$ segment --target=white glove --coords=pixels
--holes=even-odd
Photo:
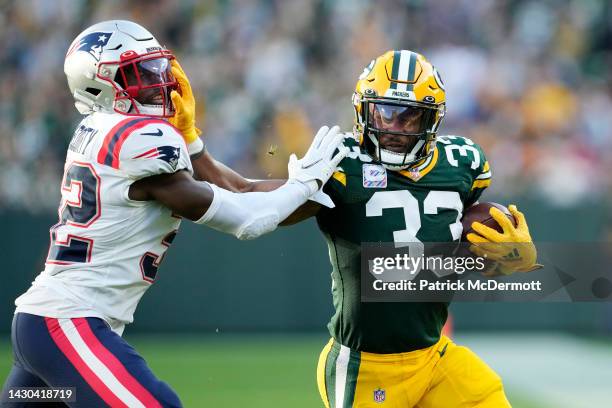
[[[349,151],[348,147],[342,145],[345,136],[339,132],[340,128],[336,125],[330,129],[326,126],[322,126],[318,131],[311,145],[303,158],[298,160],[295,154],[291,154],[288,165],[289,180],[296,180],[306,185],[310,190],[311,195],[327,182],[332,175],[340,161],[347,155]],[[335,150],[339,151],[334,155]]]

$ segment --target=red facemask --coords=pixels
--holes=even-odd
[[[171,73],[171,66],[170,61],[175,58],[168,50],[161,50],[141,55],[131,51],[121,54],[121,61],[101,63],[98,72],[99,77],[112,83],[115,90],[115,111],[122,114],[133,116],[173,117],[174,111],[169,93],[177,87],[177,83]],[[104,65],[118,65],[115,76],[112,81],[102,74],[109,69]]]

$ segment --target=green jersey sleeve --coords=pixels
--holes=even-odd
[[[359,143],[352,137],[348,136],[343,143],[351,151],[339,164],[332,176],[328,181],[323,188],[323,191],[330,196],[334,204],[338,205],[346,201],[348,193],[347,174],[352,174],[354,169],[357,165],[356,160],[361,153],[360,150]]]
[[[468,197],[465,203],[466,208],[476,203],[486,188],[491,184],[492,176],[491,168],[483,150],[478,144],[474,144],[474,147],[480,152],[481,162],[474,173],[474,177],[470,192],[469,191]]]
[[[439,146],[443,148],[446,155],[446,160],[451,167],[459,168],[470,181],[469,190],[465,196],[464,207],[466,208],[474,204],[479,198],[483,192],[491,184],[491,170],[490,165],[481,146],[477,144],[470,139],[465,137],[449,135],[451,136],[438,136]]]

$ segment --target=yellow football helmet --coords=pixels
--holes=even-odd
[[[370,156],[390,170],[401,170],[417,165],[433,153],[437,131],[446,110],[444,85],[436,69],[420,54],[407,50],[391,50],[371,62],[359,77],[353,97],[353,103],[355,111],[355,121],[354,132]]]

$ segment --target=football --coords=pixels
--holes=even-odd
[[[471,232],[475,232],[472,228],[472,222],[479,222],[487,226],[500,232],[504,232],[501,227],[494,218],[490,215],[489,211],[491,207],[495,207],[502,211],[512,222],[516,226],[517,224],[515,219],[508,209],[508,208],[500,204],[492,202],[481,202],[466,209],[461,221],[463,226],[462,239],[462,243],[467,241],[467,235]]]

